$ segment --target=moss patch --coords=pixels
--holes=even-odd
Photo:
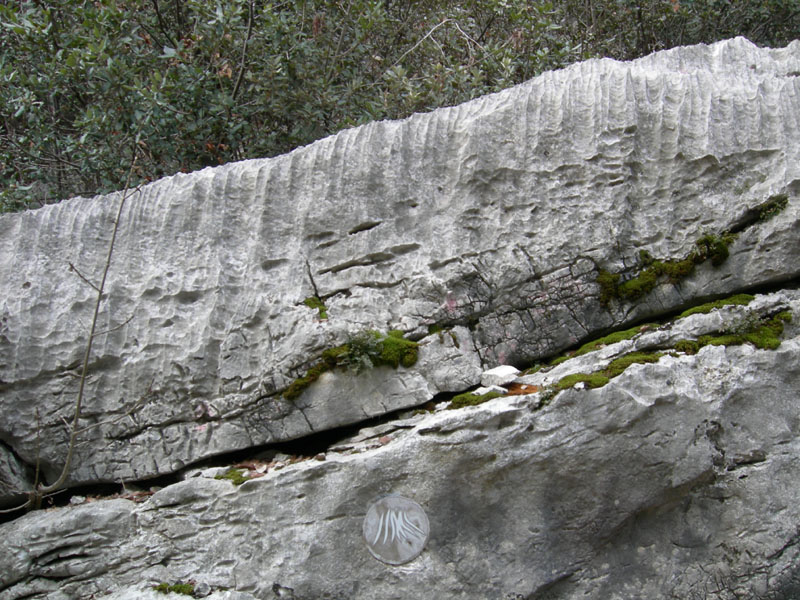
[[[659,352],[652,353],[640,352],[631,352],[611,361],[607,367],[598,371],[589,374],[583,373],[572,374],[564,377],[555,384],[555,389],[560,390],[568,389],[581,382],[585,383],[590,388],[598,388],[604,386],[613,378],[619,375],[632,364],[641,363],[653,363],[658,361],[663,354]]]
[[[675,343],[674,348],[676,351],[685,353],[691,355],[695,354],[699,351],[700,346],[698,342],[693,340],[682,339]]]
[[[388,335],[379,340],[378,345],[378,350],[377,363],[395,368],[402,366],[406,368],[412,367],[418,361],[418,343],[404,339],[402,331],[392,330]]]
[[[755,321],[745,330],[726,333],[719,335],[704,335],[697,339],[698,348],[706,345],[721,346],[729,346],[750,343],[759,349],[772,350],[777,349],[781,343],[780,335],[784,332],[784,323],[791,321],[792,317],[791,311],[784,311],[768,319]]]
[[[162,583],[152,587],[155,591],[163,594],[174,593],[186,595],[190,596],[194,596],[195,590],[194,585],[189,583],[180,583],[172,584]]]
[[[657,352],[653,353],[639,352],[632,352],[613,360],[603,372],[607,377],[612,378],[619,375],[632,364],[655,363],[663,356],[663,353]]]
[[[504,396],[505,394],[496,391],[492,391],[485,394],[476,394],[469,392],[455,396],[447,407],[448,410],[457,409],[469,406],[475,406],[496,398]]]
[[[575,352],[575,356],[579,356],[597,349],[602,346],[608,345],[622,341],[631,339],[641,332],[653,327],[659,327],[658,323],[650,323],[643,325],[639,325],[623,331],[615,332],[587,343],[582,346]]]
[[[221,480],[227,480],[232,482],[236,486],[240,485],[249,480],[248,477],[243,476],[247,469],[231,468],[223,474],[216,475],[214,479]]]
[[[736,294],[736,295],[723,299],[696,306],[686,310],[680,314],[678,318],[683,318],[695,314],[708,313],[715,309],[721,308],[725,306],[738,305],[748,305],[754,298],[754,296],[747,294]]]
[[[320,298],[316,296],[311,296],[313,297],[306,298],[303,302],[306,306],[312,309],[318,310],[318,315],[319,319],[323,320],[327,320],[328,316],[327,309],[324,303]]]
[[[638,273],[632,278],[622,281],[622,274],[600,269],[596,281],[600,287],[600,299],[603,304],[607,304],[613,299],[628,301],[633,301],[651,292],[660,282],[665,281],[675,284],[691,274],[695,266],[709,260],[715,266],[723,265],[729,254],[728,246],[735,240],[735,235],[727,232],[721,235],[705,234],[696,240],[694,247],[684,259],[656,260],[646,251],[640,251],[640,265]]]
[[[757,207],[759,214],[759,221],[762,222],[767,221],[783,211],[788,205],[788,194],[779,194],[769,198],[767,201]]]
[[[385,335],[377,331],[370,330],[351,337],[346,344],[327,349],[321,354],[321,359],[306,371],[305,375],[294,380],[283,393],[283,397],[289,401],[297,398],[324,373],[339,368],[358,373],[366,369],[378,366],[402,367],[411,368],[418,360],[418,343],[404,338],[400,330],[392,330]]]
[[[555,366],[575,357],[583,355],[593,351],[603,346],[613,344],[622,341],[631,339],[638,334],[651,328],[658,327],[659,323],[646,323],[648,324],[639,325],[625,330],[612,333],[584,344],[577,350],[555,358],[548,363],[549,366]],[[536,371],[526,371],[522,374],[529,374]]]
[[[583,382],[590,388],[598,388],[606,385],[609,381],[608,377],[599,372],[591,373],[592,374],[580,373],[572,374],[564,377],[555,384],[555,389],[559,391],[571,388],[578,383]]]
[[[613,378],[621,374],[632,364],[654,363],[671,350],[695,355],[705,345],[729,346],[749,343],[760,349],[774,350],[780,346],[785,323],[792,322],[792,312],[787,310],[768,318],[761,318],[755,313],[751,313],[730,329],[713,335],[704,335],[695,340],[683,339],[674,343],[673,347],[656,352],[631,352],[613,360],[604,368],[592,373],[577,373],[565,376],[542,392],[542,405],[546,405],[557,393],[582,382],[589,388],[598,388],[604,386]],[[559,357],[550,364],[558,364],[572,357],[592,351],[602,345],[632,338],[643,329],[652,325],[645,325],[614,333],[584,345],[570,356]],[[705,304],[684,312],[680,317],[701,312],[707,312],[719,307],[733,304],[746,305],[754,298],[746,294],[739,294],[725,299]]]

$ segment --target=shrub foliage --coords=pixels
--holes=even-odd
[[[135,147],[138,151],[137,182],[234,160],[277,155],[340,130],[377,119],[396,118],[460,102],[513,85],[544,71],[595,55],[628,59],[662,48],[745,34],[756,43],[778,46],[800,36],[800,11],[796,0],[721,1],[717,0],[567,0],[560,2],[537,0],[348,0],[297,0],[293,2],[256,0],[23,0],[0,3],[0,210],[19,210],[77,195],[89,195],[121,188]]]

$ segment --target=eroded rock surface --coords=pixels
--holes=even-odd
[[[125,205],[95,345],[82,420],[85,428],[69,478],[70,484],[139,479],[175,471],[206,456],[302,436],[380,411],[417,404],[441,391],[460,391],[478,382],[482,369],[502,364],[525,365],[613,327],[678,308],[703,297],[795,279],[798,274],[800,163],[800,42],[779,50],[761,49],[741,38],[717,44],[676,49],[628,63],[597,59],[543,75],[523,85],[458,106],[396,122],[380,122],[349,130],[278,158],[248,161],[164,179],[140,189]],[[75,200],[0,219],[0,387],[0,439],[32,471],[38,454],[44,474],[52,480],[62,464],[78,368],[86,341],[94,292],[70,267],[92,280],[101,272],[119,195]],[[398,329],[423,343],[419,363],[410,369],[388,370],[364,388],[350,380],[341,385],[347,394],[329,395],[311,388],[294,403],[280,394],[330,347],[361,331]],[[738,232],[723,263],[704,262],[678,284],[662,276],[655,288],[635,300],[603,300],[597,277],[604,269],[625,279],[636,274],[643,251],[660,260],[685,258],[701,234]],[[762,220],[763,205],[778,197],[786,200],[783,210]],[[315,296],[324,302],[328,318],[303,302]],[[456,339],[437,330],[460,325]]]
[[[221,598],[366,599],[412,598],[605,599],[666,598],[796,598],[800,589],[800,436],[800,325],[787,321],[778,349],[760,350],[751,345],[702,347],[697,354],[667,353],[654,363],[633,365],[599,389],[572,388],[559,393],[541,407],[542,394],[501,397],[476,407],[414,416],[393,429],[372,429],[339,451],[269,472],[239,485],[201,476],[164,488],[139,505],[119,498],[33,513],[0,527],[5,550],[0,556],[0,599],[98,597],[117,599],[144,597],[159,583],[192,582]],[[362,540],[362,521],[371,502],[390,492],[418,501],[430,520],[430,539],[421,556],[400,568],[373,559]],[[670,347],[671,336],[696,337],[730,323],[741,307],[688,317],[562,363],[558,369],[586,368],[637,348]],[[746,308],[756,314],[787,310],[800,315],[800,291],[787,291],[757,298]]]

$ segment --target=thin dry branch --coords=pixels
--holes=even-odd
[[[127,319],[118,325],[103,331],[97,332],[93,334],[96,338],[97,337],[116,331],[120,329],[129,323],[130,323],[134,316],[133,314]]]
[[[254,11],[253,0],[250,0],[249,5],[249,12],[247,32],[243,44],[242,53],[239,70],[232,94],[232,100],[235,100],[240,88],[245,70],[248,42],[252,34]]]
[[[100,288],[83,275],[72,262],[69,262],[69,268],[71,272],[75,272],[79,278],[96,291],[99,292]]]
[[[137,156],[136,150],[134,149],[133,159],[128,173],[124,191],[121,196],[110,240],[106,259],[99,287],[89,334],[85,351],[78,393],[76,401],[67,454],[62,470],[56,481],[49,485],[41,487],[37,490],[41,495],[56,491],[61,488],[68,475],[74,453],[77,437],[79,432],[78,425],[80,417],[85,385],[87,378],[92,346],[107,276],[112,260],[114,247],[125,202],[129,196],[136,192],[138,188],[132,191],[129,188],[131,177],[135,167]]]
[[[95,332],[100,309],[104,296],[104,290],[113,255],[114,248],[124,206],[127,199],[139,190],[138,186],[131,191],[130,182],[135,169],[138,156],[136,146],[134,152],[115,218],[101,279],[99,286],[94,285],[70,263],[70,269],[76,273],[97,292],[97,296],[82,365],[78,392],[74,407],[72,423],[65,423],[70,432],[66,458],[58,478],[50,485],[41,485],[39,481],[40,467],[39,451],[37,442],[37,457],[36,472],[33,489],[26,493],[28,499],[21,505],[8,509],[0,510],[0,514],[33,508],[39,508],[44,498],[60,490],[66,480],[71,466],[78,435],[92,427],[80,429],[78,427],[90,361],[93,339],[105,332]],[[138,402],[120,418],[128,415],[139,406]],[[126,324],[130,319],[119,326]]]

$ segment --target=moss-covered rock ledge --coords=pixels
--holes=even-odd
[[[324,373],[336,369],[345,369],[356,373],[379,366],[388,366],[396,369],[400,367],[409,368],[417,363],[419,343],[404,338],[403,331],[392,330],[385,334],[373,329],[350,337],[346,343],[323,351],[320,360],[307,370],[303,376],[295,379],[283,393],[283,397],[288,400],[295,400]]]
[[[577,349],[552,359],[547,365],[538,365],[526,371],[515,383],[527,385],[540,392],[540,405],[546,404],[559,392],[582,384],[585,388],[596,389],[604,386],[632,365],[658,362],[665,355],[695,354],[705,346],[734,346],[748,344],[760,350],[774,350],[780,347],[785,327],[792,323],[793,311],[786,303],[769,296],[761,296],[757,307],[750,308],[757,297],[749,294],[738,294],[698,305],[685,310],[674,319],[663,322],[639,325],[586,342]],[[500,391],[494,389],[490,391],[466,392],[453,398],[448,407],[452,409],[477,405],[505,395]]]

